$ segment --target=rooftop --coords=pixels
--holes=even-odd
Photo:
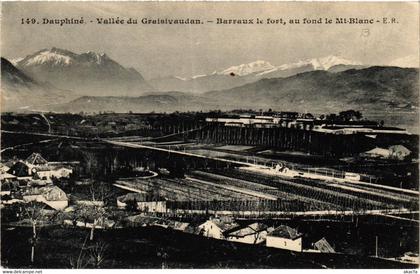
[[[33,153],[24,161],[26,162],[33,165],[44,165],[48,164],[48,161],[43,158],[39,153]]]
[[[265,224],[259,223],[254,223],[250,225],[248,225],[248,226],[238,230],[229,233],[229,235],[234,236],[243,237],[245,236],[254,234],[265,230],[268,228]]]
[[[334,253],[335,251],[327,241],[325,238],[323,238],[318,241],[314,243],[315,248],[323,253]]]
[[[224,232],[226,232],[237,228],[240,226],[236,223],[234,222],[228,222],[220,220],[220,219],[215,218],[209,221],[211,221],[212,222]]]
[[[268,236],[278,237],[282,238],[291,239],[293,240],[298,238],[302,236],[302,234],[299,234],[297,230],[285,225],[278,226],[275,230],[268,234]]]
[[[24,196],[33,195],[41,195],[48,201],[64,201],[68,200],[66,193],[58,187],[56,186],[47,186],[43,187],[34,187],[27,189],[25,193],[23,193]]]

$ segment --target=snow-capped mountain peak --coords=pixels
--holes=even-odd
[[[362,63],[357,61],[348,60],[337,56],[331,55],[324,57],[311,59],[310,61],[313,66],[315,70],[327,70],[334,66],[339,65],[362,65]]]
[[[30,66],[46,64],[57,65],[69,65],[74,61],[72,56],[68,54],[63,50],[62,50],[55,48],[51,48],[53,49],[45,49],[40,51],[33,55],[28,56],[22,59],[17,62],[18,65]]]
[[[208,76],[204,74],[201,75],[196,75],[191,77],[191,79],[195,79],[200,78]]]
[[[19,58],[15,59],[15,64],[19,66],[35,66],[39,65],[62,66],[68,66],[74,64],[89,63],[102,64],[106,61],[110,60],[108,56],[104,53],[98,53],[91,51],[85,52],[87,53],[76,54],[70,51],[53,47],[54,48],[48,49],[44,49],[35,53],[24,58]]]
[[[217,74],[224,75],[230,75],[232,74],[240,76],[244,76],[255,73],[263,71],[271,70],[271,69],[275,68],[273,65],[266,61],[260,60],[257,61],[245,64],[238,65],[236,66],[232,66],[222,71],[217,73]]]
[[[331,55],[325,57],[315,58],[303,60],[291,63],[283,64],[279,66],[274,66],[269,62],[261,60],[239,65],[229,67],[229,68],[219,71],[215,71],[209,75],[197,75],[190,78],[195,79],[213,75],[230,75],[241,76],[254,75],[258,77],[282,71],[297,69],[308,67],[312,70],[328,70],[332,67],[339,65],[362,65],[361,62],[349,60],[335,55]]]
[[[332,67],[339,65],[362,65],[361,62],[349,60],[344,58],[333,55],[324,57],[302,60],[291,63],[283,64],[272,69],[263,71],[257,74],[257,76],[261,76],[272,73],[278,71],[282,71],[291,69],[295,69],[302,68],[307,66],[311,66],[313,70],[328,70]]]
[[[187,81],[189,79],[179,76],[175,76],[176,79],[183,81]]]
[[[75,53],[68,50],[52,47],[54,48],[44,49],[27,56],[18,62],[16,66],[18,69],[40,81],[46,81],[62,89],[86,92],[90,94],[98,94],[102,95],[106,94],[137,95],[142,92],[154,89],[148,84],[137,70],[123,66],[103,53],[99,53],[91,51],[82,53]]]
[[[11,59],[9,59],[10,63],[12,63],[15,67],[17,63],[24,59],[25,58],[20,57],[19,58]]]

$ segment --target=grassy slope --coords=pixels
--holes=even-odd
[[[165,261],[168,267],[173,268],[319,268],[323,265],[333,268],[410,268],[410,266],[392,262],[370,258],[344,255],[312,254],[294,254],[290,252],[281,250],[247,245],[209,239],[161,228],[131,228],[119,230],[96,231],[96,240],[104,240],[108,245],[106,256],[102,268],[161,268],[163,259],[158,253],[167,253]],[[29,261],[30,253],[30,246],[28,240],[31,232],[29,228],[17,228],[10,231],[2,227],[1,241],[2,266],[9,267],[64,268],[70,268],[70,258],[76,258],[88,231],[79,229],[53,227],[45,228],[41,231],[41,237],[36,248],[36,263],[31,266]]]

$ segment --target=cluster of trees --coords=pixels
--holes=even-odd
[[[337,114],[334,113],[325,115],[324,114],[320,115],[320,119],[323,120],[334,122],[341,122],[358,121],[362,120],[363,116],[361,112],[360,111],[352,110],[348,110],[340,112]]]
[[[249,109],[236,109],[229,112],[224,112],[220,110],[208,112],[209,117],[215,117],[213,118],[222,117],[229,113],[239,115],[243,114],[256,115],[262,115],[271,116],[288,114],[292,114],[296,117],[311,119],[315,118],[314,114],[309,113],[287,112],[276,111],[270,108],[271,109],[265,110],[261,109],[257,110]],[[349,110],[342,111],[337,114],[335,113],[327,114],[323,114],[318,117],[322,120],[335,121],[359,121],[363,119],[363,116],[361,112],[356,110],[351,109]]]
[[[69,258],[71,268],[78,269],[87,268],[91,266],[95,268],[101,268],[103,263],[106,258],[108,248],[108,244],[102,241],[98,241],[94,243],[89,244],[86,237],[78,255],[74,257]]]

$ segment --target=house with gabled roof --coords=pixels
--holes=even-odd
[[[403,160],[412,153],[411,152],[411,151],[402,145],[393,145],[388,148],[388,149],[376,147],[376,148],[370,150],[360,154],[360,156],[365,157],[371,158],[388,159],[399,160]]]
[[[227,234],[226,239],[230,241],[245,243],[250,244],[259,244],[265,241],[267,235],[270,230],[270,229],[267,225],[260,223],[256,222],[249,225],[240,229],[233,231]]]
[[[7,173],[12,175],[19,179],[31,179],[34,173],[35,173],[35,169],[32,168],[34,167],[27,164],[22,161],[18,161],[12,166],[10,168],[7,172]]]
[[[0,182],[2,183],[6,182],[10,182],[14,180],[15,178],[16,180],[16,176],[13,175],[5,172],[6,173],[0,173]]]
[[[27,163],[34,165],[44,165],[48,164],[48,161],[43,158],[39,153],[33,153],[24,161]]]
[[[61,210],[65,209],[68,205],[68,198],[66,194],[63,190],[56,186],[46,186],[44,187],[33,187],[29,188],[22,193],[23,201],[30,202],[34,201],[43,203],[47,205],[56,210]]]
[[[281,225],[271,232],[267,234],[266,239],[266,246],[300,252],[302,252],[302,234],[297,232],[297,230],[285,225]]]
[[[184,222],[175,221],[170,223],[169,227],[175,230],[182,231],[183,231],[183,232],[187,230],[188,226],[190,226],[190,224],[185,222]]]
[[[24,161],[19,161],[15,163],[10,169],[6,172],[17,177],[18,180],[22,180],[39,179],[51,182],[52,177],[59,178],[65,177],[69,177],[73,172],[72,168],[67,167],[62,165],[51,165],[38,153],[33,153]]]
[[[382,158],[384,159],[389,158],[390,154],[390,152],[389,150],[384,148],[377,147],[359,154],[363,157],[374,158]]]
[[[204,223],[200,225],[199,224],[200,234],[206,237],[214,238],[219,239],[225,239],[227,234],[232,231],[237,229],[241,226],[235,222],[231,220],[223,220],[219,218],[211,218]]]

